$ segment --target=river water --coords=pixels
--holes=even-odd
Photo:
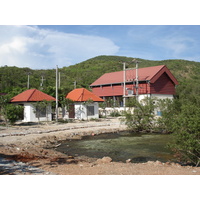
[[[155,134],[149,134],[135,135],[128,133],[121,133],[119,134],[102,134],[95,136],[85,136],[83,139],[79,140],[64,141],[57,149],[59,151],[64,153],[68,155],[77,156],[86,156],[96,158],[101,158],[105,156],[111,157],[113,161],[119,161],[126,162],[127,159],[131,159],[131,162],[137,163],[141,162],[154,161],[158,160],[162,162],[175,161],[172,152],[167,147],[167,143],[169,143],[171,139],[171,135]]]

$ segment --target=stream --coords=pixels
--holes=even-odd
[[[102,134],[94,136],[86,136],[79,140],[73,140],[63,141],[61,145],[56,150],[68,155],[75,156],[85,156],[95,158],[101,158],[105,156],[111,157],[113,161],[117,161],[126,162],[127,159],[131,159],[131,162],[136,163],[140,163],[150,161],[154,161],[158,160],[161,162],[166,162],[170,161],[175,162],[175,158],[173,156],[172,152],[167,147],[167,143],[169,143],[172,137],[171,135],[157,134],[140,134],[134,135],[127,132],[116,134]]]

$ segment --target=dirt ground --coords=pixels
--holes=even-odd
[[[86,135],[94,135],[104,133],[111,133],[125,130],[126,129],[125,125],[121,124],[119,119],[107,119],[107,120],[84,122],[78,122],[62,124],[50,123],[40,124],[42,125],[34,124],[22,124],[7,128],[3,127],[0,127],[0,157],[5,157],[12,160],[23,162],[29,165],[37,167],[54,174],[63,175],[200,175],[200,167],[182,166],[176,163],[165,163],[149,161],[145,163],[132,163],[127,159],[127,163],[117,162],[112,162],[112,158],[106,157],[99,159],[91,158],[83,156],[75,157],[66,155],[56,151],[56,147],[59,146],[62,140],[80,138]]]

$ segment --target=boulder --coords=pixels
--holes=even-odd
[[[155,164],[158,165],[162,165],[163,163],[157,160],[156,162],[155,160]]]
[[[108,157],[104,157],[101,159],[99,159],[96,161],[98,164],[103,163],[110,163],[112,160],[112,158]]]
[[[126,162],[126,163],[130,163],[131,161],[131,159],[127,159]]]

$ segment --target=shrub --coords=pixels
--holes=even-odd
[[[161,131],[167,133],[172,133],[172,127],[173,117],[175,117],[180,111],[180,109],[179,100],[175,99],[174,100],[168,99],[160,99],[157,101],[157,105],[158,111],[159,109],[161,113],[161,117],[158,118],[156,124],[157,122],[157,124],[156,128]]]
[[[13,124],[18,120],[22,119],[23,114],[23,110],[24,110],[23,106],[19,105],[7,104],[5,110],[6,108],[6,117],[9,121],[10,124]]]
[[[189,162],[194,164],[198,166],[200,162],[200,108],[193,104],[185,104],[181,106],[181,111],[173,120],[173,130],[174,142],[169,145],[179,158],[181,162]]]
[[[110,115],[112,117],[117,117],[122,115],[116,110],[115,110],[111,112]]]
[[[139,132],[141,131],[150,132],[153,130],[154,126],[154,113],[155,107],[154,100],[149,98],[145,98],[141,103],[136,100],[133,99],[127,103],[129,107],[134,107],[134,111],[129,110],[125,112],[125,123],[128,127],[128,129],[132,132]]]
[[[18,120],[23,118],[23,110],[24,110],[23,106],[10,104],[9,102],[10,102],[11,97],[10,95],[6,95],[4,96],[0,96],[0,114],[4,117],[6,125],[8,125],[8,121],[11,124],[13,124]]]

